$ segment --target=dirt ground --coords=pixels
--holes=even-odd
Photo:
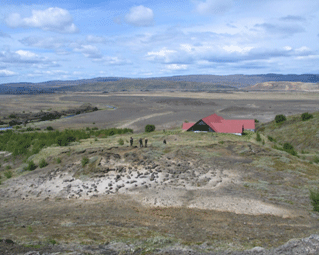
[[[141,132],[146,124],[154,124],[158,130],[180,127],[185,120],[192,122],[212,114],[216,113],[225,118],[250,118],[257,119],[262,122],[267,122],[273,120],[276,114],[282,114],[289,115],[302,113],[307,111],[312,112],[319,110],[318,101],[319,93],[299,93],[295,92],[279,93],[254,92],[218,93],[180,93],[176,92],[172,93],[146,93],[134,94],[116,93],[112,94],[82,93],[55,94],[28,96],[3,96],[0,104],[1,116],[6,116],[13,112],[31,111],[33,112],[50,109],[57,110],[75,107],[87,102],[103,110],[87,114],[81,114],[71,118],[52,121],[50,125],[58,129],[68,128],[99,127],[99,128],[120,127],[130,127],[136,132]],[[37,127],[45,127],[49,123],[36,123]],[[109,106],[116,107],[116,110],[109,108]]]
[[[54,147],[46,148],[32,158],[37,165],[41,158],[47,158],[48,166],[31,172],[23,171],[22,158],[14,158],[7,152],[0,153],[2,183],[0,187],[0,239],[10,239],[16,243],[11,246],[0,240],[0,254],[24,254],[30,251],[51,252],[66,252],[64,254],[116,254],[110,250],[125,254],[183,254],[171,252],[172,248],[184,253],[189,249],[200,253],[245,250],[258,246],[266,248],[277,247],[294,238],[304,238],[319,232],[319,214],[312,211],[309,196],[309,188],[319,185],[319,169],[317,165],[272,148],[267,140],[265,145],[258,144],[252,134],[240,137],[226,134],[195,134],[169,128],[179,127],[184,120],[194,121],[215,112],[226,118],[255,118],[265,122],[273,119],[276,114],[282,113],[287,115],[305,112],[318,111],[318,100],[312,95],[302,94],[300,98],[289,95],[281,100],[276,95],[272,101],[271,95],[258,94],[254,100],[246,95],[241,99],[236,95],[218,95],[207,93],[198,93],[177,95],[134,95],[130,97],[124,94],[110,95],[82,95],[78,93],[70,95],[39,95],[32,98],[10,96],[0,103],[5,113],[12,107],[19,106],[23,102],[34,110],[55,106],[63,108],[87,102],[104,110],[67,119],[49,122],[54,128],[96,127],[132,127],[136,133],[112,137],[84,140],[65,147]],[[155,124],[158,131],[151,134],[139,133],[148,123]],[[150,140],[148,148],[138,148],[137,139],[146,137]],[[5,180],[3,173],[7,164],[11,164],[13,177]],[[89,164],[83,167],[80,160],[85,156],[89,158]],[[131,135],[134,139],[134,147],[127,146]],[[118,143],[119,136],[126,142],[122,147]],[[57,165],[56,157],[63,162]],[[163,139],[167,139],[167,145],[162,144]],[[48,123],[36,123],[40,127]],[[115,111],[106,106],[115,106]]]

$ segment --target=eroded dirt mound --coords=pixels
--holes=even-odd
[[[156,159],[149,157],[147,153],[143,154],[139,148],[127,148],[93,149],[85,149],[74,152],[72,156],[73,161],[63,166],[48,167],[30,172],[6,182],[7,187],[0,190],[0,195],[6,198],[33,199],[37,198],[46,200],[58,198],[75,199],[86,199],[95,197],[122,194],[128,195],[145,206],[178,207],[208,209],[233,212],[243,214],[270,214],[285,217],[294,216],[293,212],[275,205],[263,202],[252,195],[240,194],[236,187],[242,184],[239,164],[234,168],[234,163],[249,162],[247,159],[235,157],[212,158],[204,162],[192,156],[177,157],[182,151],[177,152],[174,157],[166,155]],[[89,165],[82,166],[81,160],[84,155],[89,158]]]

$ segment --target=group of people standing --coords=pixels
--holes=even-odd
[[[140,137],[139,142],[140,147],[143,147],[143,139],[141,138]],[[130,137],[130,146],[133,146],[133,139],[134,138]],[[148,139],[146,138],[144,139],[145,147],[147,147]],[[163,143],[166,144],[166,140],[164,138]]]

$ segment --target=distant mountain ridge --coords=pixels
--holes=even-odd
[[[221,75],[189,75],[165,77],[137,78],[113,77],[99,77],[90,79],[70,80],[57,80],[35,83],[24,82],[18,83],[8,83],[0,84],[0,94],[26,94],[53,93],[59,91],[131,91],[135,91],[140,90],[144,91],[153,90],[172,90],[195,91],[237,90],[239,89],[248,88],[256,84],[260,84],[266,82],[292,82],[315,83],[319,83],[319,74],[303,74],[299,75],[295,74],[289,74],[285,75],[281,74],[271,74],[249,75],[244,75],[240,74],[220,76]]]

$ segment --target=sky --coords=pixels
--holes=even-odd
[[[163,0],[93,0],[89,1],[41,0],[0,0],[0,83],[15,82],[38,82],[52,80],[64,80],[87,79],[97,77],[120,77],[141,78],[196,74],[226,75],[231,74],[264,74],[268,73],[289,74],[302,74],[306,73],[319,74],[319,1],[315,0]]]

